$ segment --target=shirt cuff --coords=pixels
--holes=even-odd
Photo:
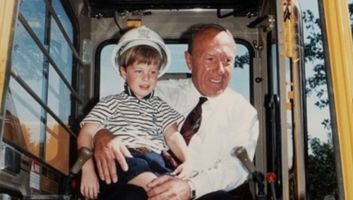
[[[196,198],[196,191],[194,183],[190,180],[187,181],[187,182],[190,188],[190,200],[195,200]]]
[[[197,175],[189,179],[189,180],[193,185],[195,192],[195,197],[196,199],[210,192],[207,186],[208,185],[203,184],[203,181],[200,175]]]

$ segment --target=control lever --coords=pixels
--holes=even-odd
[[[277,200],[277,196],[275,188],[275,183],[277,180],[277,175],[276,177],[275,173],[271,172],[268,172],[266,175],[266,181],[270,184],[272,196],[272,200]]]
[[[92,156],[92,152],[89,148],[85,147],[81,147],[79,150],[78,158],[77,159],[70,171],[73,175],[78,174],[85,162]]]
[[[249,157],[245,148],[241,146],[233,149],[233,155],[235,155],[242,163],[247,169],[250,173],[254,173],[256,170],[255,166],[249,158]]]
[[[233,148],[232,155],[237,157],[241,162],[247,169],[251,174],[253,179],[257,185],[258,191],[256,195],[256,199],[261,200],[266,200],[266,195],[264,191],[264,176],[261,172],[257,171],[254,165],[249,158],[248,154],[245,148],[241,146],[242,147],[237,147]]]
[[[70,195],[72,200],[75,199],[77,199],[77,195],[75,191],[77,190],[78,182],[76,176],[80,171],[85,162],[91,157],[93,153],[92,152],[89,148],[85,147],[81,147],[78,151],[78,155],[77,159],[74,164],[70,170],[69,176],[65,179],[66,183],[64,185],[64,193],[68,194]]]

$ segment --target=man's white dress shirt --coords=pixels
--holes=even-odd
[[[237,158],[233,157],[231,153],[234,147],[245,146],[250,158],[253,158],[258,137],[258,123],[257,112],[247,100],[242,96],[229,88],[227,88],[224,92],[215,97],[206,97],[209,99],[202,106],[202,122],[199,130],[192,138],[189,144],[190,159],[195,170],[195,175],[190,179],[194,184],[196,191],[196,197],[218,190],[224,190],[229,191],[235,188],[241,184],[247,179],[248,173],[246,169]],[[201,95],[195,87],[190,79],[183,79],[179,80],[164,80],[157,83],[156,95],[165,101],[173,108],[185,117],[197,104]]]

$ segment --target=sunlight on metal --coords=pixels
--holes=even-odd
[[[328,45],[330,60],[330,65],[332,73],[332,80],[337,119],[337,126],[339,137],[339,141],[341,156],[342,175],[344,186],[344,191],[345,199],[353,199],[353,171],[351,170],[353,166],[353,117],[353,68],[352,70],[353,62],[353,46],[351,28],[349,21],[348,3],[347,0],[341,1],[324,0],[323,3],[326,21]]]
[[[0,36],[1,34],[0,41],[0,100],[2,101],[3,98],[5,79],[7,64],[9,56],[8,57],[9,52],[11,49],[10,44],[11,46],[11,40],[13,28],[11,27],[14,27],[13,23],[15,22],[16,14],[16,9],[17,1],[0,1]],[[2,102],[0,106],[4,105],[3,104]],[[2,110],[2,107],[0,107],[0,110]]]
[[[132,28],[138,27],[142,25],[142,20],[140,19],[128,19],[126,23],[127,23],[127,27]]]
[[[205,9],[199,8],[198,8],[191,9],[195,12],[201,12]]]

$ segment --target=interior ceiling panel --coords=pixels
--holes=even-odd
[[[260,6],[261,0],[181,0],[177,1],[167,0],[87,0],[90,8],[91,16],[109,17],[113,16],[115,11],[122,12],[128,10],[128,11],[139,10],[167,9],[191,9],[195,8],[214,9],[232,9],[235,16],[244,16],[249,14],[256,15]]]

